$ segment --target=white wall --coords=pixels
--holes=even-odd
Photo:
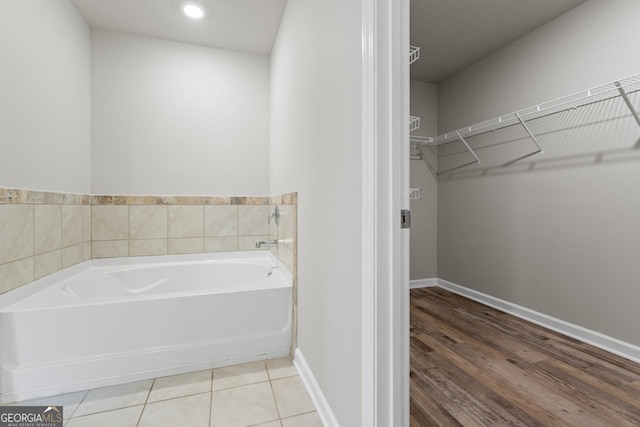
[[[0,1],[0,160],[0,187],[83,193],[88,192],[90,187],[91,148],[90,35],[89,28],[69,1],[19,0],[21,1]]]
[[[244,53],[107,31],[93,30],[92,35],[93,144],[93,169],[92,192],[102,194],[265,195],[269,192],[269,58],[264,55]]]
[[[410,239],[411,243],[410,278],[413,280],[437,277],[437,180],[424,161],[412,160],[410,166],[411,171],[410,182],[411,188],[421,188],[422,200],[411,200],[411,209],[412,219]],[[411,134],[434,137],[438,134],[437,127],[438,90],[436,85],[415,80],[411,80],[411,115],[420,117],[422,126]],[[437,167],[437,159],[434,154],[428,152],[429,148],[422,146],[433,166]]]
[[[361,234],[361,3],[336,0],[289,0],[272,56],[271,193],[298,191],[298,222],[299,346],[341,426],[359,426],[361,409]]]
[[[511,167],[494,167],[485,174],[463,175],[441,180],[438,190],[438,273],[441,278],[493,295],[632,343],[640,345],[640,313],[638,309],[640,266],[637,259],[637,245],[640,240],[640,192],[637,184],[640,180],[640,158],[633,148],[640,138],[640,130],[623,103],[619,100],[578,110],[531,126],[539,131],[548,125],[570,128],[563,132],[538,133],[547,154],[525,160]],[[640,45],[640,3],[636,0],[591,0],[445,81],[439,86],[439,129],[441,133],[640,72],[640,56],[633,54],[634,46]],[[477,151],[486,167],[510,150],[506,144]],[[529,143],[524,140],[515,144],[522,149]],[[636,108],[640,107],[640,97],[634,96]]]

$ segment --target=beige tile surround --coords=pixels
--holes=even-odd
[[[292,354],[297,345],[297,192],[267,197],[97,196],[40,192],[0,188],[0,294],[7,292],[68,267],[93,258],[255,250],[255,241],[271,239],[280,241],[278,247],[268,249],[292,272],[293,284]],[[289,393],[289,389],[301,388],[300,384],[287,384],[293,380],[286,378],[294,372],[288,361],[266,362],[272,379],[283,378],[272,383],[273,393],[286,404],[280,413],[282,425],[297,426],[320,422],[316,415],[287,418],[293,415],[287,402],[297,405],[302,403],[295,397],[300,392]],[[279,225],[267,220],[277,205],[280,209]],[[150,405],[148,418],[153,419]]]
[[[87,260],[91,258],[91,197],[80,195],[0,189],[0,293],[6,292],[45,276]]]
[[[296,277],[296,252],[297,192],[267,197],[167,196],[140,196],[84,195],[11,189],[0,189],[0,293],[6,292],[45,276],[92,258],[219,252],[253,250],[257,240],[279,239],[279,247],[270,249]],[[281,218],[279,226],[267,220],[277,204],[281,208]]]

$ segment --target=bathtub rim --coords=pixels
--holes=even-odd
[[[174,263],[233,260],[246,260],[258,258],[268,259],[274,262],[287,283],[293,286],[293,275],[281,261],[269,251],[265,250],[257,251],[243,251],[208,253],[170,255],[123,257],[92,259],[61,270],[0,295],[0,314],[26,310],[31,310],[31,308],[19,308],[13,311],[10,307],[24,300],[85,272],[93,268],[123,266],[123,267],[143,265],[152,266],[157,265],[159,266]],[[162,295],[165,299],[168,295],[183,296],[190,294],[180,292],[173,294]],[[125,302],[127,299],[119,299],[112,302]],[[53,310],[58,307],[48,307]],[[48,308],[36,308],[42,310]]]

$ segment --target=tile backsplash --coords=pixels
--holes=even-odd
[[[268,219],[275,206],[269,204],[270,198],[251,198],[255,204],[230,204],[234,202],[244,202],[247,198],[218,198],[214,202],[227,204],[203,204],[212,200],[208,198],[161,198],[160,204],[148,205],[137,205],[135,198],[127,205],[100,204],[92,206],[93,232],[93,258],[107,257],[181,254],[254,250],[256,241],[268,239],[270,234]],[[201,204],[190,204],[197,201]],[[173,204],[180,201],[184,204]]]
[[[142,196],[83,195],[0,189],[0,294],[91,258],[98,258],[254,250],[257,240],[279,239],[279,246],[269,249],[295,274],[297,193],[266,197]],[[280,206],[281,217],[278,225],[268,220],[276,205]]]
[[[0,294],[40,278],[87,260],[91,258],[91,211],[90,198],[80,195],[36,192],[0,189]]]

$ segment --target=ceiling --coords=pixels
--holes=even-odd
[[[194,0],[193,3],[201,4],[207,12],[202,20],[192,20],[186,17],[181,10],[185,0],[71,0],[92,28],[105,29],[216,47],[270,55],[287,0]]]
[[[450,76],[577,6],[587,0],[411,0],[411,44],[421,48],[421,60],[411,66],[411,79],[436,83]],[[92,28],[105,29],[229,49],[270,55],[287,0],[192,0],[205,8],[206,14],[202,20],[190,20],[181,12],[186,0],[71,0]]]
[[[437,83],[512,42],[586,1],[587,0],[411,0],[411,44],[421,48],[420,59],[411,66],[411,79],[433,83]]]

